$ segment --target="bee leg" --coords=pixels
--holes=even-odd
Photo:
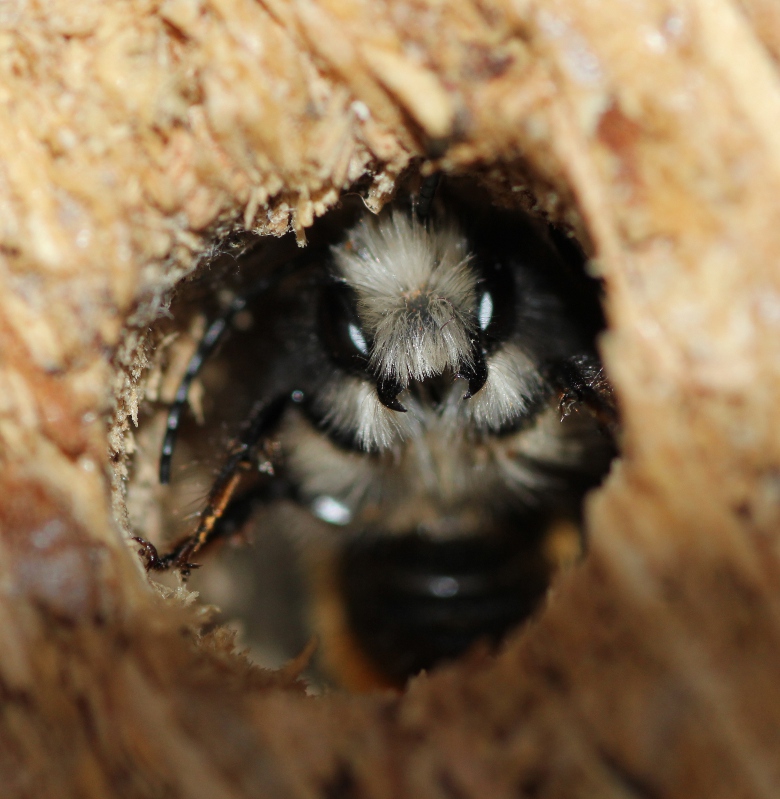
[[[205,362],[223,339],[235,315],[246,306],[245,297],[237,297],[224,313],[210,324],[188,364],[184,375],[178,388],[173,402],[169,408],[159,466],[159,479],[161,484],[167,484],[170,480],[171,460],[173,453],[181,416],[184,409],[191,386]]]
[[[153,545],[141,539],[134,539],[143,545],[139,553],[145,558],[147,570],[163,571],[171,569],[178,569],[185,580],[193,569],[199,566],[190,561],[196,553],[210,542],[225,534],[230,525],[223,527],[219,523],[232,500],[243,473],[253,467],[259,444],[277,424],[286,405],[288,394],[270,403],[256,403],[240,435],[231,445],[208,496],[206,507],[201,512],[198,525],[195,531],[181,540],[166,555],[159,555]],[[269,458],[262,465],[262,471],[274,478],[272,463]]]
[[[158,551],[154,544],[139,536],[135,536],[129,539],[141,545],[141,549],[137,550],[139,556],[144,560],[144,564],[146,571],[157,569],[160,558]]]
[[[614,439],[617,433],[619,422],[614,392],[605,374],[600,360],[594,354],[580,354],[548,366],[548,377],[561,393],[560,402],[561,420],[565,419],[577,405],[583,405],[592,413],[605,434]]]
[[[186,405],[190,388],[205,362],[214,352],[230,330],[235,316],[245,309],[251,300],[266,292],[297,268],[299,261],[294,259],[270,275],[265,277],[250,287],[247,292],[234,298],[222,314],[210,323],[197,348],[190,360],[172,403],[169,408],[159,465],[159,479],[161,484],[166,484],[170,481],[171,463],[181,416]]]

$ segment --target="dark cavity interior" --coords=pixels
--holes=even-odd
[[[313,631],[322,638],[323,662],[330,662],[314,679],[338,679],[321,625],[324,607],[340,607],[341,620],[327,625],[353,637],[384,682],[401,684],[409,675],[454,658],[482,640],[493,645],[538,609],[555,574],[583,550],[578,511],[567,508],[569,523],[562,535],[559,519],[522,512],[505,518],[501,529],[483,537],[449,541],[434,541],[414,531],[403,537],[381,538],[370,532],[340,544],[337,529],[309,528],[309,509],[301,506],[294,487],[252,472],[226,514],[221,544],[197,555],[204,567],[193,573],[190,586],[223,610],[221,621],[239,619],[244,640],[258,661],[272,667],[297,654]],[[286,321],[268,334],[268,319],[293,318],[291,297],[260,297],[232,321],[232,330],[198,376],[197,401],[205,423],[201,424],[188,407],[182,415],[169,486],[159,487],[146,469],[138,469],[131,483],[129,506],[135,528],[162,548],[192,529],[225,451],[255,402],[267,368],[275,370],[274,380],[281,380],[287,366],[278,354],[285,347]],[[198,319],[213,320],[231,297],[250,292],[258,281],[301,253],[291,235],[282,240],[252,241],[245,236],[223,245],[223,254],[180,289],[172,308],[173,319],[161,320],[157,332],[159,338],[176,331],[184,342]],[[588,275],[582,248],[566,233],[551,226],[547,230],[571,279],[565,301],[594,339],[603,326],[598,283]],[[351,197],[307,232],[310,252],[324,252],[361,213],[361,200]],[[168,402],[148,402],[138,438],[141,461],[156,462]],[[473,180],[445,180],[436,202],[451,196],[484,206],[492,200]],[[364,369],[363,353],[350,351],[338,339],[348,370]],[[418,390],[440,391],[435,379]],[[177,342],[163,356],[173,361]],[[154,513],[148,512],[150,491],[155,498]],[[487,331],[498,339],[506,333],[498,328]],[[303,276],[304,290],[311,290],[311,277]],[[582,492],[598,482],[599,474]]]

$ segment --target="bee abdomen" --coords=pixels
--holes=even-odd
[[[546,592],[551,570],[539,546],[541,525],[538,519],[523,519],[516,533],[445,541],[429,540],[415,534],[396,538],[366,538],[356,540],[345,548],[340,565],[340,581],[351,630],[361,648],[381,674],[392,681],[402,683],[410,676],[443,661],[454,659],[480,640],[493,645],[534,611]]]

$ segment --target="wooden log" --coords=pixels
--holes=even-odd
[[[780,491],[778,326],[780,322],[779,228],[774,217],[780,186],[779,17],[768,0],[515,1],[471,2],[320,0],[131,0],[122,4],[40,0],[0,8],[0,782],[8,797],[233,797],[776,796],[780,787],[780,580],[777,539]],[[556,584],[541,616],[494,657],[475,657],[413,682],[405,695],[307,697],[290,670],[273,675],[248,664],[225,631],[201,635],[203,613],[181,593],[161,597],[151,589],[123,532],[123,486],[132,453],[129,443],[150,356],[145,330],[166,308],[171,287],[207,260],[215,242],[236,231],[298,235],[358,180],[368,178],[370,204],[380,207],[411,160],[436,156],[448,171],[480,171],[496,196],[521,186],[537,209],[568,223],[588,246],[605,284],[609,330],[601,344],[623,415],[622,457],[588,505],[589,550],[582,564]]]

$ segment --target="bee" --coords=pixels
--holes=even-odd
[[[328,245],[311,248],[270,272],[211,323],[189,365],[169,414],[160,463],[160,482],[168,483],[175,442],[190,385],[240,312],[252,308],[254,356],[245,372],[245,388],[254,398],[247,418],[227,448],[195,530],[162,556],[151,543],[139,539],[148,570],[177,569],[186,579],[201,548],[240,529],[257,510],[283,504],[321,591],[339,596],[335,639],[342,636],[383,682],[400,684],[411,674],[458,655],[482,638],[494,642],[532,613],[544,595],[556,566],[546,547],[552,529],[564,522],[579,525],[583,495],[602,479],[614,454],[615,408],[611,390],[594,347],[593,293],[556,244],[547,225],[518,212],[477,204],[456,195],[435,197],[430,180],[416,202],[396,202],[376,216],[365,211]]]

